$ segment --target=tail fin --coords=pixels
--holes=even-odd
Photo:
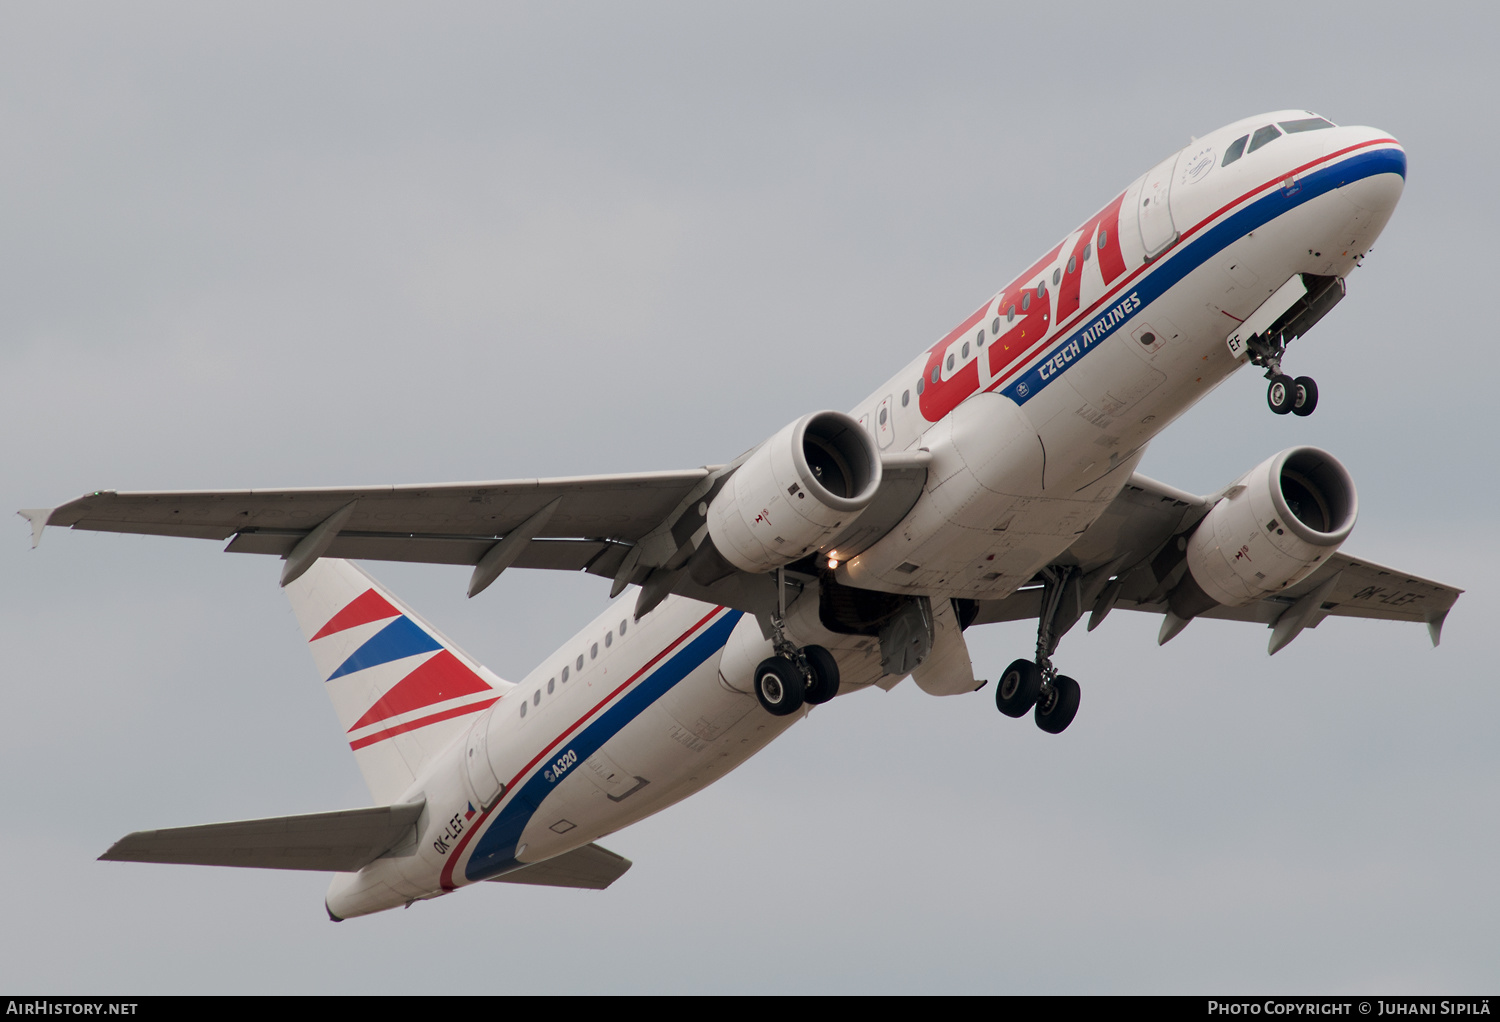
[[[358,567],[340,559],[322,558],[284,590],[311,647],[314,661],[367,784],[377,804],[392,803],[406,791],[429,760],[453,742],[477,714],[493,704],[511,685],[474,661]]]

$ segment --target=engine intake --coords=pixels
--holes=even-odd
[[[1303,446],[1282,451],[1246,474],[1202,521],[1187,543],[1188,573],[1169,596],[1169,608],[1180,618],[1187,619],[1215,605],[1241,606],[1266,597],[1302,580],[1337,549],[1352,531],[1357,515],[1357,494],[1351,476],[1333,456],[1317,448]]]
[[[708,508],[709,537],[720,554],[738,569],[763,574],[820,549],[857,518],[873,499],[881,480],[881,464],[873,440],[852,417],[834,410],[808,414],[783,428],[753,452],[733,474]]]

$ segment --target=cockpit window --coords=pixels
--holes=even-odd
[[[1278,122],[1282,130],[1289,134],[1306,131],[1317,130],[1335,127],[1332,123],[1320,117],[1312,117],[1303,119],[1283,122]]]
[[[1221,166],[1226,166],[1238,160],[1243,155],[1245,147],[1249,139],[1248,134],[1232,142],[1226,150]]]
[[[1247,151],[1252,153],[1276,138],[1280,137],[1281,133],[1275,125],[1266,125],[1256,131],[1253,135]]]

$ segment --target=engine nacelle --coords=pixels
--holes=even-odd
[[[1289,449],[1272,457],[1242,477],[1233,492],[1211,510],[1188,541],[1186,556],[1189,573],[1170,595],[1169,604],[1177,617],[1188,618],[1216,604],[1239,607],[1280,591],[1304,578],[1334,553],[1351,532],[1357,515],[1357,492],[1348,471],[1326,451],[1306,446]]]
[[[709,535],[720,554],[735,567],[751,573],[765,573],[821,549],[852,523],[873,499],[881,480],[881,462],[872,439],[851,416],[833,410],[806,415],[779,431],[763,444],[734,472],[708,508]]]

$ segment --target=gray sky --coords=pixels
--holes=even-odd
[[[1409,150],[1404,201],[1336,313],[1292,349],[1290,368],[1319,379],[1320,411],[1310,420],[1270,416],[1259,378],[1240,373],[1158,440],[1142,470],[1203,493],[1295,442],[1332,449],[1358,481],[1362,516],[1346,551],[1467,588],[1435,652],[1420,627],[1332,620],[1269,660],[1262,629],[1204,620],[1158,650],[1155,617],[1122,614],[1061,644],[1059,663],[1085,686],[1081,715],[1059,738],[995,713],[990,696],[931,699],[910,685],[835,701],[711,790],[602,842],[637,865],[605,894],[492,886],[336,927],[323,916],[324,875],[94,862],[128,830],[352,807],[369,801],[266,558],[222,555],[213,543],[51,531],[35,553],[20,518],[0,548],[0,767],[6,776],[0,866],[11,887],[0,923],[0,989],[67,992],[1491,992],[1500,976],[1496,696],[1491,637],[1497,570],[1491,295],[1495,17],[1482,5],[1030,5],[362,4],[6,4],[0,22],[0,400],[7,412],[0,509],[54,505],[88,490],[417,482],[676,468],[727,460],[809,409],[849,407],[1148,167],[1196,134],[1258,111],[1297,106],[1391,131]],[[462,568],[374,565],[372,570],[500,675],[518,678],[600,609],[607,582],[518,570],[469,602]],[[991,677],[1035,642],[1029,625],[971,631],[977,670]]]

